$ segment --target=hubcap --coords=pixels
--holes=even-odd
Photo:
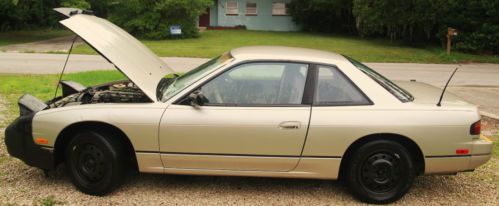
[[[88,181],[93,183],[100,181],[104,177],[106,169],[105,159],[103,153],[97,146],[90,144],[86,144],[82,145],[79,145],[76,149],[77,156],[78,160],[76,168],[81,177]]]
[[[397,184],[399,182],[400,168],[399,166],[400,158],[397,154],[381,153],[377,153],[368,157],[363,163],[361,169],[361,181],[364,187],[374,192],[386,192],[392,190]]]

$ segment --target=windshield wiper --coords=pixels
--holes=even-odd
[[[166,89],[167,89],[169,85],[171,85],[175,84],[177,80],[180,76],[181,75],[176,74],[172,74],[175,76],[172,78],[162,78],[158,85],[157,90],[157,94],[156,94],[158,99],[161,100],[162,100],[162,95]]]

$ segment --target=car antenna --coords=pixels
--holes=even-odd
[[[438,107],[442,106],[441,105],[442,100],[448,86],[453,77],[458,70],[461,66],[461,64],[455,60],[454,61],[457,65],[458,63],[458,68],[457,66],[448,80],[443,90],[439,100],[437,104]]]
[[[76,34],[73,40],[70,48],[68,52],[68,54],[66,58],[65,63],[63,67],[62,71],[59,77],[56,88],[54,96],[54,100],[57,96],[57,94],[60,84],[61,81],[64,73],[70,56],[74,45],[78,37]]]

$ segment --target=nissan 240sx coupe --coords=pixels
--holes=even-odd
[[[476,107],[451,94],[446,94],[439,105],[437,103],[442,89],[418,82],[393,82],[353,59],[333,53],[308,49],[280,47],[250,47],[235,49],[216,58],[181,76],[175,75],[169,67],[141,43],[123,30],[108,21],[79,10],[64,8],[56,10],[69,16],[60,22],[93,47],[129,79],[90,87],[85,87],[73,81],[60,81],[63,94],[45,103],[28,94],[19,99],[21,115],[6,130],[5,142],[9,153],[29,165],[48,171],[64,162],[74,185],[82,192],[93,195],[105,195],[121,183],[130,168],[145,173],[309,178],[332,180],[339,179],[348,185],[354,195],[363,201],[373,203],[386,203],[395,201],[407,193],[417,175],[434,174],[452,174],[473,170],[491,159],[492,143],[480,134],[480,116]]]

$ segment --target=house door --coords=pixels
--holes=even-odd
[[[199,18],[199,27],[208,27],[210,24],[210,9],[208,8],[206,13],[202,14]]]

